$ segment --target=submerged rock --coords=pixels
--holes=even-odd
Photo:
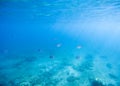
[[[106,85],[109,86],[116,86],[112,84],[111,84]]]
[[[32,77],[30,81],[31,85],[34,86],[40,84],[41,85],[43,81],[41,76],[40,78],[38,74],[37,76]]]
[[[68,82],[72,82],[76,80],[76,77],[72,76],[68,77],[67,80]]]
[[[73,86],[78,83],[76,82],[79,82],[80,78],[78,77],[73,76],[69,76],[67,79],[67,82],[70,84],[75,84]],[[77,86],[78,86],[78,85],[77,84]]]
[[[97,80],[94,80],[91,82],[91,86],[105,86],[101,81]]]
[[[79,67],[78,70],[82,72],[89,70],[92,70],[93,68],[93,63],[89,61],[87,61],[83,62]]]
[[[21,86],[31,86],[30,82],[24,81],[26,82],[22,82],[18,85]]]
[[[33,86],[43,86],[38,84],[36,85]]]
[[[0,86],[7,86],[3,83],[0,83]]]

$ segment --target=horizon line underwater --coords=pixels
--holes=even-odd
[[[120,37],[120,0],[0,0],[0,86],[120,86]]]

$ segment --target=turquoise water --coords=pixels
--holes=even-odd
[[[120,86],[120,37],[120,1],[118,0],[58,0],[55,1],[51,0],[1,0],[0,3],[0,86]]]

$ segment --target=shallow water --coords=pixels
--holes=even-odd
[[[95,0],[86,0],[88,1],[80,0],[75,1],[71,0],[59,0],[55,1],[49,0],[1,0],[0,3],[0,86],[120,86],[120,63],[119,59],[120,45],[120,0],[103,0],[99,1]]]

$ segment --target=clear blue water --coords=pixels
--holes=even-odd
[[[50,0],[1,0],[0,3],[0,86],[120,86],[120,60],[119,62],[120,54],[120,9],[120,0],[76,0],[77,1],[71,0],[58,0],[54,1]]]

